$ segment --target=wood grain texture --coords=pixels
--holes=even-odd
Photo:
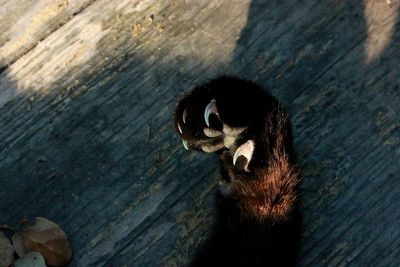
[[[74,254],[71,266],[184,266],[207,235],[212,221],[215,186],[219,179],[216,156],[184,151],[173,130],[172,115],[176,101],[182,93],[216,75],[229,74],[257,81],[283,102],[290,111],[299,163],[304,173],[302,196],[304,218],[300,266],[397,266],[400,261],[399,185],[400,155],[400,53],[399,2],[394,0],[390,5],[383,1],[303,1],[299,0],[269,1],[253,0],[187,1],[115,1],[98,0],[94,1],[71,1],[57,14],[41,21],[25,42],[13,46],[12,53],[0,58],[0,66],[10,65],[0,75],[0,223],[14,224],[24,217],[43,216],[58,222],[71,239]],[[5,51],[9,37],[24,33],[18,29],[31,25],[26,16],[40,17],[44,9],[36,5],[52,5],[58,1],[21,1],[19,8],[14,1],[0,1],[0,13],[10,9],[15,16],[1,16],[0,51]]]
[[[31,49],[68,21],[72,17],[90,5],[94,0],[43,0],[35,1],[24,0],[20,1],[5,1],[0,4],[0,70],[5,68]]]

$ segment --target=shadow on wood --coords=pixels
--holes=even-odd
[[[397,208],[400,197],[400,185],[397,181],[400,164],[400,118],[400,82],[399,55],[400,27],[397,4],[395,15],[385,17],[386,2],[368,1],[375,11],[370,16],[383,25],[393,21],[394,28],[385,30],[391,37],[380,54],[370,61],[366,61],[366,37],[386,33],[369,31],[364,14],[366,7],[364,1],[268,1],[253,0],[249,7],[247,23],[241,32],[231,59],[226,62],[228,43],[209,40],[203,32],[214,26],[213,34],[232,40],[239,25],[237,16],[245,10],[245,2],[237,11],[228,0],[218,4],[204,3],[200,5],[169,7],[155,11],[151,8],[138,12],[139,16],[109,13],[98,0],[89,10],[106,10],[99,29],[108,29],[107,35],[101,35],[87,59],[46,83],[41,83],[33,74],[39,71],[46,80],[46,71],[54,71],[45,63],[69,47],[37,47],[1,73],[2,104],[0,111],[0,186],[0,223],[15,224],[24,217],[42,216],[58,222],[71,238],[74,253],[72,266],[135,266],[184,265],[208,233],[213,211],[214,186],[218,180],[217,162],[214,156],[186,152],[181,147],[172,127],[172,113],[178,96],[195,85],[219,74],[229,74],[256,81],[282,101],[290,110],[294,130],[295,146],[305,176],[303,182],[303,232],[300,265],[395,265],[399,263],[399,224]],[[69,40],[79,36],[79,30],[66,23],[62,33],[53,34],[44,40],[70,34]],[[179,19],[191,14],[198,25],[191,30],[192,25]],[[75,23],[86,25],[84,12],[75,18]],[[33,82],[29,84],[24,78],[32,74]],[[36,62],[42,52],[49,57]],[[138,26],[132,38],[131,24]],[[201,53],[183,51],[197,48]],[[141,17],[152,18],[148,25]]]

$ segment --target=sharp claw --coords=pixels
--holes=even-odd
[[[207,106],[206,106],[204,114],[204,119],[208,127],[210,126],[209,119],[210,115],[213,114],[219,115],[218,112],[216,104],[216,100],[214,99],[213,98]]]
[[[238,157],[240,156],[239,153],[240,155],[240,151],[238,148],[235,152],[233,159],[233,165],[235,165]]]
[[[186,108],[183,112],[182,117],[182,118],[184,125],[186,122],[187,112]]]
[[[182,140],[183,145],[186,150],[189,150],[187,141],[183,139]]]
[[[184,133],[182,131],[182,129],[179,123],[177,123],[177,126],[180,133],[180,134]]]
[[[255,146],[255,144],[253,140],[248,140],[248,141],[240,146],[239,147],[235,152],[234,156],[233,157],[233,165],[235,165],[237,160],[240,156],[244,156],[246,158],[247,162],[244,168],[248,173],[249,171],[248,166],[252,158],[252,156]]]

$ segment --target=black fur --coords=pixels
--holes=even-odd
[[[295,166],[289,122],[286,113],[277,100],[254,83],[230,77],[221,77],[194,89],[182,98],[178,103],[175,114],[175,123],[177,131],[192,149],[201,150],[204,145],[216,146],[223,143],[225,135],[209,139],[202,131],[207,126],[204,120],[204,110],[212,98],[217,102],[218,114],[210,117],[210,128],[221,131],[224,124],[236,129],[245,129],[236,136],[235,141],[231,146],[222,148],[217,151],[220,155],[222,177],[225,191],[217,196],[219,214],[212,237],[200,248],[191,265],[196,266],[294,266],[297,252],[300,226],[300,218],[297,206],[299,173]],[[246,157],[240,157],[234,166],[232,158],[237,148],[248,140],[254,140],[255,146],[249,165],[249,170],[245,172]]]

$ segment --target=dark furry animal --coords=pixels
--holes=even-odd
[[[297,209],[299,172],[296,168],[292,147],[290,127],[286,112],[278,101],[254,83],[230,77],[221,77],[194,89],[182,98],[178,103],[175,114],[175,125],[186,149],[193,149],[206,152],[215,152],[220,154],[220,158],[222,178],[217,199],[219,214],[213,235],[200,249],[190,266],[294,266],[298,244],[300,216]]]

